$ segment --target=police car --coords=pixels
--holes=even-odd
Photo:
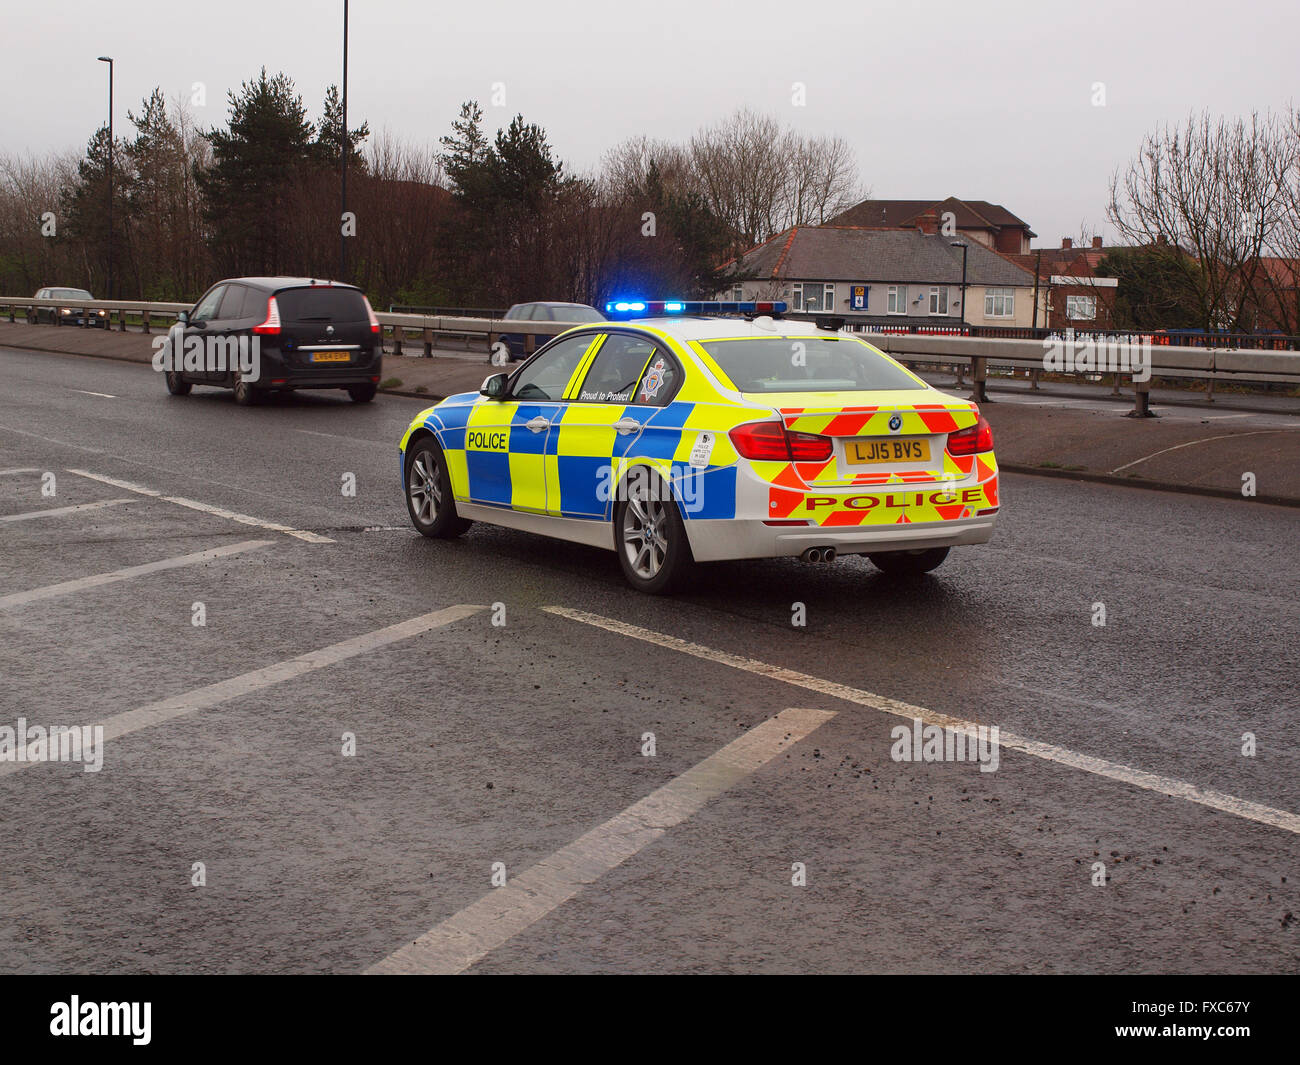
[[[630,585],[648,593],[667,593],[697,561],[788,556],[825,564],[840,555],[863,554],[888,573],[919,574],[937,567],[952,547],[989,541],[1000,505],[991,427],[973,403],[944,394],[857,336],[839,330],[842,321],[784,321],[782,302],[704,302],[624,300],[605,306],[610,321],[581,326],[559,335],[511,373],[489,376],[479,391],[451,396],[414,417],[401,441],[401,473],[410,517],[417,531],[434,539],[458,536],[475,520],[614,550]]]

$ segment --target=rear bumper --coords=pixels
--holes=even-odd
[[[835,547],[838,554],[863,554],[888,551],[960,546],[987,543],[992,537],[997,517],[995,513],[971,518],[927,523],[846,527],[809,526],[773,526],[762,521],[727,519],[689,521],[685,523],[693,554],[698,562],[731,559],[799,556],[809,548]]]
[[[257,387],[288,390],[337,388],[368,384],[377,384],[382,378],[383,356],[377,354],[371,359],[360,358],[352,364],[332,366],[327,364],[313,365],[297,365],[281,356],[277,351],[264,352]]]

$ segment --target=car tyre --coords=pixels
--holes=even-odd
[[[636,590],[653,595],[667,594],[677,587],[695,565],[679,508],[662,479],[653,474],[648,476],[631,476],[623,482],[614,517],[615,548],[626,580]]]
[[[347,391],[352,401],[358,403],[366,403],[370,402],[374,399],[378,389],[374,383],[367,384],[348,386]]]
[[[948,547],[921,550],[880,552],[868,554],[870,561],[880,570],[891,575],[906,576],[920,575],[933,570],[943,563],[949,553]]]
[[[192,383],[184,380],[179,373],[172,371],[166,371],[165,378],[167,388],[170,394],[176,396],[187,396],[192,390]]]
[[[416,530],[426,537],[434,539],[450,539],[462,535],[473,523],[457,514],[445,456],[433,436],[425,436],[409,445],[406,459],[405,494],[409,515]]]
[[[233,388],[235,402],[241,406],[254,406],[260,401],[261,394],[252,384],[236,376]]]

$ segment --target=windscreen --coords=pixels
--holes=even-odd
[[[857,340],[825,337],[762,337],[700,343],[741,393],[870,391],[881,390],[919,390],[927,387],[898,365]]]

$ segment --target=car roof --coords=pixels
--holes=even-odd
[[[281,276],[259,276],[255,277],[233,277],[223,279],[215,284],[237,283],[269,290],[295,287],[320,286],[327,286],[354,289],[358,286],[343,282],[335,281],[325,278],[316,278]]]
[[[712,316],[661,316],[663,317],[635,319],[624,322],[606,323],[606,327],[624,325],[633,327],[645,326],[660,330],[680,340],[700,341],[743,338],[768,338],[821,336],[834,337],[846,335],[834,331],[819,328],[812,322],[780,319],[760,318],[763,326],[745,318]]]

